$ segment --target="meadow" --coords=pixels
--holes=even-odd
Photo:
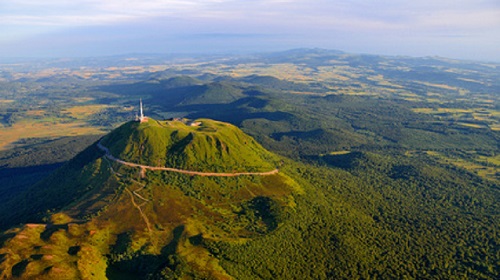
[[[31,64],[0,65],[0,181],[1,216],[0,227],[7,229],[31,217],[36,221],[56,224],[49,216],[63,209],[87,222],[87,234],[99,225],[89,221],[100,220],[102,230],[94,237],[70,233],[73,222],[50,236],[56,241],[36,239],[41,230],[35,225],[12,229],[0,237],[3,244],[19,244],[23,238],[40,247],[51,244],[53,252],[68,250],[79,237],[95,247],[76,254],[101,254],[95,267],[103,270],[107,260],[106,276],[120,278],[124,271],[174,277],[204,277],[209,272],[222,277],[227,274],[239,279],[311,278],[318,279],[413,279],[494,279],[500,272],[498,250],[500,242],[500,94],[500,64],[454,60],[434,57],[419,58],[360,55],[313,49],[245,56],[212,56],[192,58],[152,57],[120,57]],[[92,146],[100,137],[135,117],[139,98],[144,102],[146,115],[164,124],[163,120],[171,118],[209,118],[236,126],[277,157],[272,164],[279,162],[280,174],[264,179],[213,179],[149,172],[145,181],[152,186],[141,189],[135,170],[121,167],[122,179],[111,179],[110,171],[121,168],[100,158],[103,152]],[[162,198],[143,209],[155,223],[150,225],[166,247],[149,245],[141,217],[124,186],[128,186],[147,199]],[[17,273],[31,273],[52,261],[25,253],[15,263]],[[23,207],[21,194],[27,189],[40,196],[31,198],[38,211],[28,209],[10,210]],[[117,137],[115,149],[153,136]],[[76,188],[73,180],[63,181],[51,172],[62,166],[59,172],[82,177]],[[152,164],[158,164],[167,148],[157,143],[150,150],[159,151]],[[142,149],[130,146],[130,161],[141,161]],[[114,211],[101,207],[123,193]],[[78,262],[65,269],[72,271],[92,267]],[[271,218],[261,214],[272,208],[284,210]],[[193,158],[207,150],[212,156],[218,153],[200,145]],[[158,132],[160,143],[176,138]],[[97,201],[94,205],[79,213],[86,201]],[[124,216],[139,222],[128,225],[120,221]],[[279,207],[266,200],[251,200],[257,197],[270,197]],[[156,214],[155,207],[171,214],[164,217]],[[133,233],[121,235],[120,230],[128,226]],[[242,153],[237,161],[254,157]],[[190,128],[181,133],[197,132],[197,128]],[[72,196],[72,208],[64,204]],[[176,207],[175,199],[186,202]],[[204,131],[202,140],[212,133]],[[40,203],[40,197],[52,203]]]

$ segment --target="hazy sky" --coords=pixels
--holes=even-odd
[[[67,56],[85,56],[133,53],[199,53],[203,52],[240,53],[279,50],[303,47],[315,47],[342,50],[348,52],[398,55],[429,56],[435,55],[456,58],[500,61],[500,0],[319,0],[106,0],[0,0],[0,57]]]

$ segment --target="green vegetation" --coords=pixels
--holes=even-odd
[[[245,241],[276,230],[283,221],[283,215],[292,208],[293,193],[301,190],[288,176],[279,174],[263,177],[252,175],[231,178],[219,177],[204,177],[161,171],[149,171],[141,177],[138,169],[111,161],[93,144],[47,178],[11,201],[2,214],[4,225],[33,221],[40,223],[6,231],[3,236],[3,247],[0,251],[6,259],[1,265],[2,277],[40,277],[46,280],[55,277],[54,273],[65,274],[70,278],[119,277],[124,273],[152,277],[196,275],[203,278],[225,276],[225,272],[202,244],[204,240],[222,240]],[[138,160],[132,156],[146,152],[148,159],[158,159],[168,162],[164,155],[171,156],[171,161],[184,168],[196,166],[204,170],[216,161],[223,171],[265,170],[274,166],[265,160],[278,161],[278,157],[265,150],[250,137],[231,125],[202,118],[198,126],[189,126],[180,121],[160,122],[150,119],[146,123],[129,122],[107,135],[102,142],[119,155],[129,156],[129,160]],[[20,247],[18,240],[30,239]],[[240,155],[229,156],[233,149]],[[39,229],[35,234],[33,228]]]
[[[230,242],[206,242],[212,253],[222,260],[222,266],[237,279],[271,279],[275,278],[332,279],[372,278],[393,279],[428,277],[433,278],[461,279],[468,278],[494,279],[498,273],[498,216],[493,216],[499,197],[498,188],[471,175],[444,169],[433,164],[412,164],[412,160],[402,157],[382,156],[374,154],[356,155],[349,167],[333,169],[327,166],[308,166],[286,163],[287,168],[305,189],[304,195],[296,196],[296,214],[288,216],[286,222],[276,231],[264,237],[242,244],[234,244]],[[471,179],[477,183],[469,186]]]
[[[112,154],[125,161],[151,166],[169,167],[187,170],[207,172],[260,172],[273,170],[276,166],[277,160],[273,155],[265,150],[253,139],[234,126],[228,124],[206,119],[199,119],[195,121],[167,121],[162,122],[150,119],[146,123],[130,122],[118,128],[103,139],[102,144],[110,148]]]
[[[0,152],[0,225],[5,230],[0,237],[0,274],[5,277],[38,278],[155,279],[386,279],[496,279],[500,272],[500,164],[500,96],[499,65],[432,58],[420,59],[357,55],[321,50],[296,50],[287,52],[225,59],[199,58],[186,63],[163,60],[133,60],[134,66],[119,64],[114,67],[32,69],[22,72],[3,67],[0,94],[1,146],[11,149]],[[205,177],[162,171],[144,171],[108,160],[94,144],[98,137],[58,138],[64,135],[94,133],[112,130],[101,142],[118,158],[134,163],[210,172],[267,171],[279,167],[280,173],[268,176]],[[149,123],[123,122],[132,120],[138,98],[143,98]],[[187,120],[164,121],[173,117],[201,121],[201,126],[189,126]],[[59,134],[48,131],[52,124]],[[65,162],[55,173],[48,174]]]
[[[0,201],[3,203],[47,176],[88,146],[97,140],[100,136],[90,135],[91,136],[69,137],[64,137],[56,140],[50,139],[28,139],[23,143],[24,147],[4,151],[0,151]]]

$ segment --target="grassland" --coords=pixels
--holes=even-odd
[[[20,148],[25,144],[33,152],[22,159],[36,158],[37,141],[77,133],[83,124],[92,129],[83,133],[111,130],[133,119],[138,99],[143,99],[150,122],[141,124],[133,122],[120,127],[103,140],[115,156],[133,162],[206,171],[268,170],[279,166],[281,172],[267,177],[209,178],[147,170],[142,178],[136,169],[108,161],[95,146],[90,147],[23,197],[10,192],[16,185],[4,179],[0,187],[1,195],[12,199],[0,205],[1,223],[19,224],[27,219],[44,225],[19,226],[0,236],[1,245],[19,247],[19,251],[0,250],[0,263],[8,277],[12,267],[21,275],[64,273],[73,277],[77,270],[85,276],[106,271],[104,277],[119,279],[124,276],[224,278],[229,275],[239,279],[375,279],[496,279],[500,271],[497,259],[500,241],[499,200],[500,86],[498,64],[452,61],[439,58],[402,58],[345,54],[319,50],[308,50],[249,57],[121,60],[113,65],[91,61],[65,67],[10,66],[0,71],[0,97],[10,102],[0,102],[0,135],[9,134],[2,143],[13,143],[20,147],[3,158],[2,174],[30,172],[7,167],[24,153]],[[205,125],[192,127],[183,122],[163,120],[170,117],[209,118],[232,123],[224,126],[204,119]],[[285,157],[270,156],[262,147]],[[55,211],[71,217],[51,216]],[[253,137],[243,136],[238,128]],[[61,264],[66,257],[71,263]]]
[[[119,272],[159,277],[170,275],[197,275],[202,278],[231,279],[215,257],[201,244],[208,240],[244,243],[276,229],[281,221],[280,210],[285,212],[294,207],[292,193],[300,193],[301,189],[291,178],[284,174],[277,174],[260,178],[259,176],[243,176],[236,178],[217,178],[166,173],[161,171],[149,171],[139,179],[133,168],[106,160],[96,148],[90,147],[49,179],[35,187],[36,195],[28,194],[30,209],[63,209],[49,217],[44,224],[30,224],[12,229],[0,235],[1,242],[0,255],[6,259],[0,263],[0,275],[5,278],[14,277],[46,279],[61,279],[118,277]],[[159,143],[165,145],[166,153],[157,146],[151,152],[163,152],[147,158],[159,158],[169,154],[175,154],[179,142],[169,143],[162,142],[165,137],[184,143],[184,138],[190,135],[194,148],[207,148],[191,154],[189,149],[185,150],[174,160],[183,167],[182,161],[194,156],[199,168],[203,168],[204,157],[211,151],[209,146],[195,140],[199,138],[205,141],[218,140],[220,150],[211,155],[211,163],[216,162],[226,168],[237,161],[243,161],[236,166],[263,164],[266,169],[270,164],[256,157],[264,155],[267,159],[276,158],[232,125],[201,118],[199,126],[188,126],[183,121],[161,122],[150,119],[147,123],[130,122],[120,127],[103,140],[109,145],[124,148],[129,155],[141,151],[133,137],[144,137],[145,141],[141,143],[146,151]],[[222,155],[225,149],[238,151],[241,157],[235,155],[230,159]],[[84,186],[85,190],[74,188],[74,184]],[[126,144],[113,142],[125,139]],[[175,263],[167,262],[175,257]]]
[[[103,145],[110,148],[112,154],[126,161],[150,166],[167,167],[200,172],[228,172],[232,173],[245,172],[267,172],[276,168],[278,160],[271,154],[267,152],[257,143],[234,126],[228,124],[206,119],[200,119],[193,121],[157,121],[150,118],[146,123],[130,122],[120,127],[114,132],[103,139]]]
[[[95,134],[103,134],[103,131],[99,128],[90,126],[86,123],[81,121],[80,122],[62,123],[55,119],[47,119],[43,120],[29,120],[17,122],[13,126],[5,128],[1,128],[0,141],[0,149],[9,149],[14,147],[23,145],[23,140],[33,138],[53,139],[68,136],[88,135]]]
[[[104,110],[104,109],[113,108],[112,106],[103,104],[95,104],[97,105],[92,105],[76,106],[72,107],[62,110],[62,114],[68,113],[70,117],[80,120],[85,119],[94,114],[96,114]]]
[[[124,104],[130,111],[134,105],[128,97],[123,99],[123,92],[110,92],[105,90],[106,86],[121,83],[127,85],[150,78],[155,79],[174,76],[178,73],[190,73],[194,76],[212,75],[232,78],[236,81],[251,76],[270,76],[289,83],[288,85],[255,84],[255,86],[271,87],[289,93],[303,95],[342,95],[369,96],[392,99],[400,99],[412,103],[414,112],[431,115],[444,123],[450,120],[462,126],[475,129],[487,128],[494,131],[500,131],[500,111],[493,105],[499,102],[490,81],[494,75],[494,68],[489,65],[477,64],[485,71],[482,75],[468,70],[469,65],[462,65],[456,61],[438,60],[434,63],[447,63],[445,70],[432,66],[427,69],[428,73],[418,71],[421,63],[417,60],[338,54],[333,55],[319,52],[302,57],[298,56],[286,59],[282,57],[266,57],[267,63],[257,59],[201,60],[191,59],[172,61],[161,63],[141,63],[141,59],[136,57],[124,58],[125,63],[120,66],[106,64],[104,67],[91,66],[34,68],[27,71],[10,71],[9,81],[24,79],[29,81],[22,89],[13,84],[0,94],[0,114],[4,114],[4,134],[19,135],[6,137],[0,142],[0,147],[6,147],[24,136],[23,126],[35,131],[31,137],[45,136],[43,132],[36,132],[37,128],[28,122],[33,119],[48,117],[47,121],[70,123],[74,121],[73,129],[61,128],[59,135],[79,135],[79,125],[83,121],[99,129],[111,129],[126,119],[122,118],[111,119],[119,113],[123,116],[126,111],[116,103]],[[60,96],[57,108],[28,109],[16,109],[22,107],[21,103],[43,104],[37,94],[48,84],[52,95]],[[152,106],[150,113],[157,117],[172,114],[160,106]],[[61,76],[79,80],[68,84],[56,80]],[[26,123],[9,132],[8,127],[22,120]],[[135,94],[145,97],[151,94],[146,86],[143,94],[139,88]],[[3,66],[8,71],[20,66]],[[111,100],[104,102],[98,100],[104,96]],[[443,77],[437,81],[433,74]],[[67,114],[68,119],[58,114]],[[13,118],[11,111],[16,108]],[[97,116],[106,121],[96,120]],[[293,61],[299,57],[299,62]],[[129,111],[129,117],[134,114]]]
[[[431,151],[427,151],[427,154],[432,156],[439,160],[443,164],[449,165],[450,164],[476,174],[481,177],[487,180],[490,180],[496,183],[500,183],[500,156],[494,156],[490,157],[477,155],[474,151],[469,152],[469,157],[462,157],[455,155],[445,155],[437,152]]]
[[[22,146],[26,139],[54,139],[67,136],[73,136],[102,134],[106,131],[105,127],[98,125],[92,125],[90,122],[94,116],[98,115],[102,112],[108,110],[116,111],[118,107],[104,104],[91,104],[87,105],[70,106],[67,108],[62,108],[55,113],[53,111],[44,109],[31,109],[23,112],[22,117],[10,125],[3,124],[0,128],[0,150],[10,149],[15,147]],[[118,110],[125,113],[131,114],[132,107],[120,107]],[[77,100],[77,102],[88,102],[91,98]]]
[[[498,127],[500,126],[500,111],[489,106],[476,106],[478,107],[470,108],[451,108],[447,107],[443,108],[436,107],[432,108],[414,108],[413,111],[417,113],[430,114],[438,120],[444,123],[454,123],[471,128],[486,129],[494,131],[498,131]]]

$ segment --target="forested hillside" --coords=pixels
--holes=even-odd
[[[256,143],[279,156],[267,164],[259,161],[262,171],[279,165],[280,173],[294,181],[292,191],[283,191],[284,178],[260,180],[200,180],[184,175],[167,176],[154,173],[148,180],[158,185],[165,184],[189,201],[210,205],[214,200],[238,197],[230,193],[242,184],[266,185],[271,191],[262,196],[274,198],[270,193],[280,194],[279,204],[263,199],[240,201],[234,207],[219,211],[220,221],[207,219],[226,234],[225,238],[192,238],[189,223],[175,232],[169,227],[164,237],[172,242],[164,251],[143,251],[134,244],[134,235],[115,236],[105,241],[112,253],[103,257],[111,263],[108,278],[117,277],[129,265],[129,272],[144,275],[194,278],[208,276],[194,265],[187,252],[200,248],[218,260],[217,270],[238,279],[413,279],[496,279],[500,272],[500,69],[499,63],[469,62],[439,58],[417,58],[358,55],[316,49],[243,56],[194,58],[187,63],[162,57],[133,60],[134,68],[126,62],[129,57],[117,58],[116,66],[78,68],[76,62],[54,65],[49,63],[27,70],[3,66],[0,83],[1,156],[0,161],[0,213],[9,213],[11,203],[36,183],[108,132],[134,117],[140,97],[144,101],[146,115],[158,120],[207,118],[230,123],[254,138]],[[152,165],[176,165],[163,158],[168,146],[154,147],[132,146],[148,137],[126,132],[127,138],[114,138],[116,156]],[[37,220],[21,222],[51,222],[50,215],[64,209],[58,201],[48,212],[33,215]],[[251,157],[244,153],[222,161],[236,171],[235,163]],[[217,169],[227,171],[221,161],[212,165],[203,163],[199,170]],[[191,138],[193,147],[203,150],[205,138]],[[0,240],[0,244],[13,244],[13,235],[7,232]],[[156,144],[175,140],[175,135],[154,133],[163,137]],[[4,219],[1,224],[5,230],[21,221]],[[235,141],[247,138],[230,136],[233,147],[245,144]],[[114,183],[109,183],[105,193],[112,196]],[[151,149],[158,158],[142,158]],[[206,156],[216,155],[218,151],[206,148]],[[96,216],[90,212],[79,218],[91,219]],[[177,153],[182,154],[186,146],[179,144]],[[182,168],[195,168],[192,162],[186,163]],[[128,144],[132,153],[122,152]],[[24,265],[36,260],[28,258],[24,260]],[[84,155],[92,154],[93,145]],[[103,173],[106,165],[99,165]],[[169,258],[168,266],[162,258]]]

